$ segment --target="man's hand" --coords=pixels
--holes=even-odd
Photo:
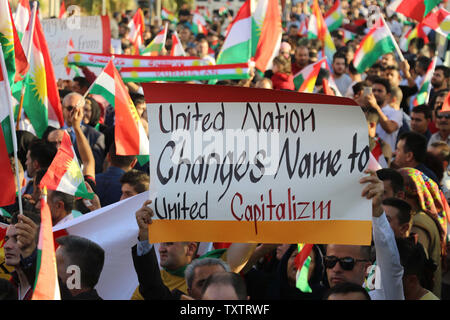
[[[367,95],[366,97],[367,105],[375,109],[378,109],[379,107],[376,100],[376,99],[372,92],[371,94]]]
[[[376,217],[380,217],[383,213],[383,209],[381,205],[382,201],[382,197],[384,192],[384,185],[382,181],[378,177],[374,171],[367,170],[363,172],[371,175],[369,176],[363,177],[360,181],[361,184],[370,183],[364,187],[361,196],[369,200],[372,199],[372,216]]]
[[[153,202],[150,200],[146,200],[148,201],[145,201],[142,207],[135,213],[136,215],[136,220],[139,227],[139,233],[138,238],[141,242],[142,241],[148,240],[148,224],[149,224],[153,223],[151,217],[155,215],[154,214],[152,209],[147,206]]]
[[[35,249],[37,245],[38,231],[38,226],[29,218],[21,214],[18,217],[18,223],[14,224],[17,232],[17,243],[21,252],[22,257],[26,258],[32,254]]]
[[[74,108],[71,113],[71,117],[72,127],[75,129],[80,128],[82,119],[83,119],[83,111],[80,106],[76,108]]]
[[[101,208],[101,204],[99,198],[94,192],[89,183],[85,182],[84,182],[89,193],[94,193],[94,198],[91,200],[87,199],[83,199],[83,202],[87,208],[91,211],[94,211]]]
[[[407,78],[410,76],[410,66],[407,60],[405,58],[405,60],[400,62],[399,65],[399,67],[406,79]]]

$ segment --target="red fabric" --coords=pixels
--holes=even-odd
[[[231,244],[232,243],[220,242],[214,242],[213,245],[214,249],[227,249]]]
[[[433,134],[439,131],[439,129],[438,129],[433,121],[432,120],[429,124],[428,128],[432,134]]]
[[[280,89],[295,90],[295,88],[293,80],[293,74],[289,75],[281,73],[275,73],[271,78],[273,86],[273,89]]]

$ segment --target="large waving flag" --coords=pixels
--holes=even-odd
[[[138,114],[119,73],[113,63],[112,58],[107,65],[95,81],[89,93],[102,95],[115,109],[115,135],[116,151],[118,155],[149,155],[149,144],[148,137],[143,127]]]
[[[322,43],[322,47],[324,52],[324,56],[326,56],[330,64],[332,63],[334,53],[336,52],[336,49],[330,33],[323,17],[317,0],[314,0],[312,14],[309,19],[308,32],[308,38],[317,39]]]
[[[325,57],[319,61],[315,63],[309,65],[304,68],[294,76],[294,80],[295,90],[299,92],[313,93],[317,78],[320,70],[322,66],[326,62]]]
[[[20,0],[18,4],[14,18],[14,20],[17,32],[20,39],[21,41],[28,25],[29,21],[30,21],[31,11],[30,5],[28,0]]]
[[[52,228],[52,219],[50,209],[46,200],[46,191],[45,189],[43,198],[41,198],[41,221],[39,234],[36,275],[36,280],[34,286],[32,300],[61,300],[60,293],[57,270],[55,252],[54,240]]]
[[[324,18],[329,31],[331,32],[339,28],[340,28],[343,23],[344,15],[342,12],[341,1],[337,0],[331,8],[325,13]]]
[[[241,7],[231,24],[225,40],[217,59],[217,64],[224,64],[245,63],[251,58],[251,44],[252,28],[250,0],[247,0]]]
[[[87,199],[93,199],[93,194],[89,193],[84,182],[84,178],[80,167],[68,133],[64,131],[63,139],[56,155],[40,183],[41,188],[46,187],[50,190],[54,190],[62,192]]]
[[[372,66],[378,59],[380,57],[385,54],[396,50],[391,36],[387,26],[386,26],[382,20],[379,20],[376,24],[368,33],[363,39],[360,44],[355,53],[353,63],[356,69],[359,73],[363,73],[366,69]]]
[[[12,170],[8,153],[13,151],[12,144],[10,113],[8,109],[12,107],[11,104],[12,100],[10,88],[8,80],[5,62],[3,56],[2,50],[0,50],[0,119],[1,123],[0,130],[0,178],[3,184],[2,191],[0,194],[0,206],[5,206],[13,204],[15,201],[16,191],[13,171]],[[10,149],[8,151],[8,144]],[[4,134],[4,128],[6,132]]]
[[[277,0],[259,0],[252,19],[252,37],[251,41],[252,45],[252,54],[254,57],[256,68],[263,73],[268,69],[272,69],[272,61],[278,54],[281,43],[282,33],[281,17]]]
[[[172,34],[172,45],[171,49],[170,56],[186,56],[186,54],[183,47],[181,42],[175,29],[174,32]]]
[[[139,52],[140,47],[143,43],[143,32],[145,28],[144,16],[142,11],[139,7],[138,9],[134,15],[132,20],[129,22],[128,26],[130,30],[128,37],[129,41],[133,44],[135,54],[138,54]]]
[[[394,11],[402,14],[419,22],[420,22],[431,12],[433,8],[437,6],[442,0],[395,0],[387,7],[388,11]]]
[[[168,28],[167,23],[164,28],[160,31],[150,43],[150,44],[141,51],[141,55],[148,56],[159,56],[162,51],[165,45],[167,34],[167,30]]]
[[[450,37],[450,12],[442,8],[437,11],[430,14],[424,19],[422,23],[427,26],[428,26],[445,37]]]
[[[62,108],[60,98],[50,54],[41,24],[38,18],[36,18],[32,47],[29,73],[25,81],[24,109],[38,137],[42,137],[42,135],[49,125],[58,128],[64,125],[64,121],[62,113]]]
[[[424,77],[420,86],[419,91],[413,101],[413,106],[415,107],[422,104],[428,103],[431,87],[431,79],[434,73],[435,67],[436,67],[437,57],[435,56],[432,60]]]
[[[21,80],[28,70],[29,66],[23,49],[13,20],[11,11],[8,0],[0,0],[0,44],[2,45],[3,53],[7,69],[9,82],[12,87],[14,82]]]

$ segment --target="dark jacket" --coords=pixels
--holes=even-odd
[[[95,170],[96,174],[103,172],[103,164],[106,153],[105,150],[105,138],[103,134],[92,127],[88,125],[81,125],[81,128],[88,141],[94,156],[95,162]],[[78,159],[81,159],[78,149],[76,141],[74,143],[74,148]]]

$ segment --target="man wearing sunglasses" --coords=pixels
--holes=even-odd
[[[445,113],[441,112],[442,110],[442,105],[440,105],[436,108],[435,112],[435,116],[436,126],[439,131],[433,134],[430,138],[427,146],[431,146],[434,142],[443,141],[450,145],[450,113]]]
[[[390,226],[382,207],[382,200],[384,189],[383,183],[374,172],[365,171],[371,175],[365,177],[360,180],[360,184],[365,184],[361,195],[367,199],[372,201],[372,211],[373,239],[375,244],[376,254],[376,263],[381,281],[381,287],[369,292],[372,300],[404,300],[402,279],[403,275],[403,268],[400,262],[400,257],[396,244],[394,234]],[[349,282],[357,284],[362,286],[364,282],[368,268],[371,264],[370,254],[371,250],[371,246],[353,245],[341,245],[331,244],[326,246],[326,253],[324,259],[324,264],[326,271],[328,281],[331,288],[340,283]]]

